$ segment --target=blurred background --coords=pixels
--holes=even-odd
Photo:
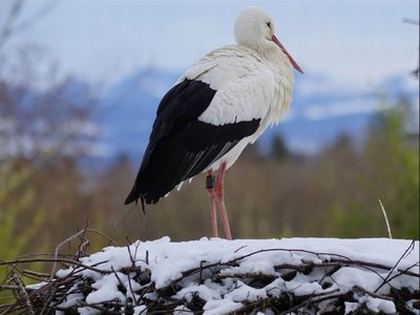
[[[104,233],[121,242],[150,239],[168,235],[175,240],[198,238],[210,234],[209,208],[202,175],[142,214],[140,206],[124,206],[123,202],[132,184],[144,151],[159,100],[185,69],[208,51],[233,42],[233,22],[239,11],[247,5],[260,5],[275,19],[277,35],[304,70],[306,75],[296,74],[292,109],[278,126],[266,132],[256,145],[250,146],[228,173],[226,198],[234,235],[238,238],[261,238],[301,236],[366,237],[387,237],[386,227],[378,200],[382,199],[394,236],[400,238],[419,238],[419,83],[418,79],[419,35],[419,4],[417,0],[383,0],[206,1],[64,0],[0,0],[0,260],[11,259],[23,253],[50,252],[65,238],[86,226]],[[100,248],[108,242],[99,236],[90,246]]]

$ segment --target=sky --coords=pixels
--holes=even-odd
[[[357,86],[374,84],[388,77],[414,70],[418,61],[418,27],[403,22],[404,17],[418,20],[419,4],[417,0],[308,0],[262,1],[146,1],[124,0],[54,0],[58,3],[39,21],[30,28],[16,36],[9,44],[9,49],[21,43],[35,43],[45,49],[48,58],[57,62],[63,74],[72,74],[90,82],[114,82],[141,68],[152,67],[181,72],[211,50],[234,42],[233,29],[234,20],[242,8],[251,5],[261,6],[273,17],[277,36],[306,73],[328,77],[331,81]],[[28,0],[21,17],[22,21],[34,15],[48,0]],[[4,19],[4,15],[12,0],[0,0],[0,26]]]

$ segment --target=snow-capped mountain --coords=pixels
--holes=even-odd
[[[333,81],[326,77],[306,72],[305,76],[297,75],[295,80],[294,97],[291,110],[278,126],[267,131],[258,143],[264,148],[275,134],[280,133],[284,136],[286,142],[292,150],[305,153],[313,153],[323,146],[335,140],[338,135],[345,133],[357,139],[361,139],[365,128],[375,112],[379,109],[379,95],[386,95],[391,100],[395,100],[400,94],[409,97],[418,110],[418,82],[404,74],[390,78],[377,85],[359,87]],[[148,138],[160,99],[173,84],[181,73],[172,72],[156,69],[147,69],[136,72],[113,85],[106,90],[100,102],[99,113],[102,135],[99,140],[105,149],[100,153],[105,157],[111,158],[124,152],[138,161],[147,143]]]

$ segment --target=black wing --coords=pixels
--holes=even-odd
[[[218,126],[203,122],[197,119],[210,104],[216,92],[205,82],[191,80],[185,80],[175,86],[165,95],[160,104],[147,147],[133,187],[125,202],[126,205],[139,199],[147,204],[155,203],[173,189],[181,182],[200,173],[232,149],[241,139],[254,133],[259,127],[260,119],[232,123]]]

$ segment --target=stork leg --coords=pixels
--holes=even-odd
[[[210,203],[211,219],[211,225],[212,237],[218,237],[218,233],[217,214],[217,205],[216,198],[217,198],[214,186],[215,186],[215,177],[212,173],[212,170],[209,170],[208,173],[206,180],[206,188],[208,192],[209,196]]]
[[[231,240],[232,236],[228,218],[227,211],[225,206],[224,195],[224,178],[226,171],[226,166],[227,168],[226,162],[222,162],[219,168],[218,175],[216,181],[215,194],[216,192],[218,207],[219,205],[220,214],[224,230],[224,232],[226,239]]]

